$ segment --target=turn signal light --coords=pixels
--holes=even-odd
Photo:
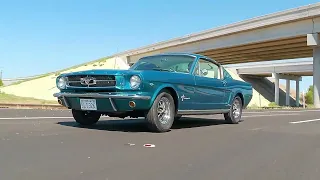
[[[134,101],[130,101],[129,104],[130,107],[133,108],[136,106],[135,102]]]

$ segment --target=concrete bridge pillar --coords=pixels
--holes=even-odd
[[[299,107],[300,105],[300,87],[299,89],[300,81],[298,80],[296,80],[296,106]]]
[[[290,79],[286,79],[286,106],[290,106]]]
[[[277,105],[279,105],[279,74],[275,73],[273,73],[273,74],[275,81],[275,100],[274,100]]]
[[[313,79],[314,95],[313,93],[314,99],[314,105],[316,108],[320,108],[320,47],[318,46],[313,48]]]
[[[317,33],[313,33],[311,34],[307,34],[307,45],[313,47],[313,79],[314,95],[313,93],[314,101],[314,105],[316,108],[320,108],[320,68],[320,41],[319,34]]]
[[[279,79],[285,79],[286,81],[286,100],[285,102],[286,106],[290,106],[290,97],[291,99],[290,92],[290,80],[296,81],[296,98],[297,96],[296,103],[298,107],[299,105],[299,81],[303,80],[302,79],[300,76],[286,75],[276,73],[272,73],[272,77],[274,78],[275,82],[275,102],[278,106],[279,104],[279,89],[280,91],[279,83]]]

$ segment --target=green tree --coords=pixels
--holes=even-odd
[[[313,104],[313,85],[311,85],[311,87],[310,85],[306,94],[305,93],[305,98],[306,104]]]
[[[0,78],[0,87],[3,86],[3,82]]]

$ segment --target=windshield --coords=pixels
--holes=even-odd
[[[142,58],[132,66],[131,67],[130,69],[135,70],[150,70],[167,71],[189,73],[191,66],[195,59],[195,58],[190,56],[184,55],[159,55],[157,56],[150,56]]]

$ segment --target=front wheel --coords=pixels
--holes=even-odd
[[[148,112],[146,116],[146,120],[148,121],[148,126],[151,131],[160,132],[166,132],[170,130],[174,121],[175,115],[175,107],[174,100],[170,93],[165,91],[159,94],[156,98],[152,106]]]
[[[92,125],[96,123],[97,123],[101,116],[101,114],[97,112],[91,112],[76,110],[72,109],[72,113],[74,118],[76,122],[82,125]]]
[[[241,121],[242,111],[242,101],[240,97],[238,96],[236,96],[233,101],[232,105],[231,105],[229,113],[225,113],[224,116],[225,119],[227,123],[236,124],[237,124]]]

